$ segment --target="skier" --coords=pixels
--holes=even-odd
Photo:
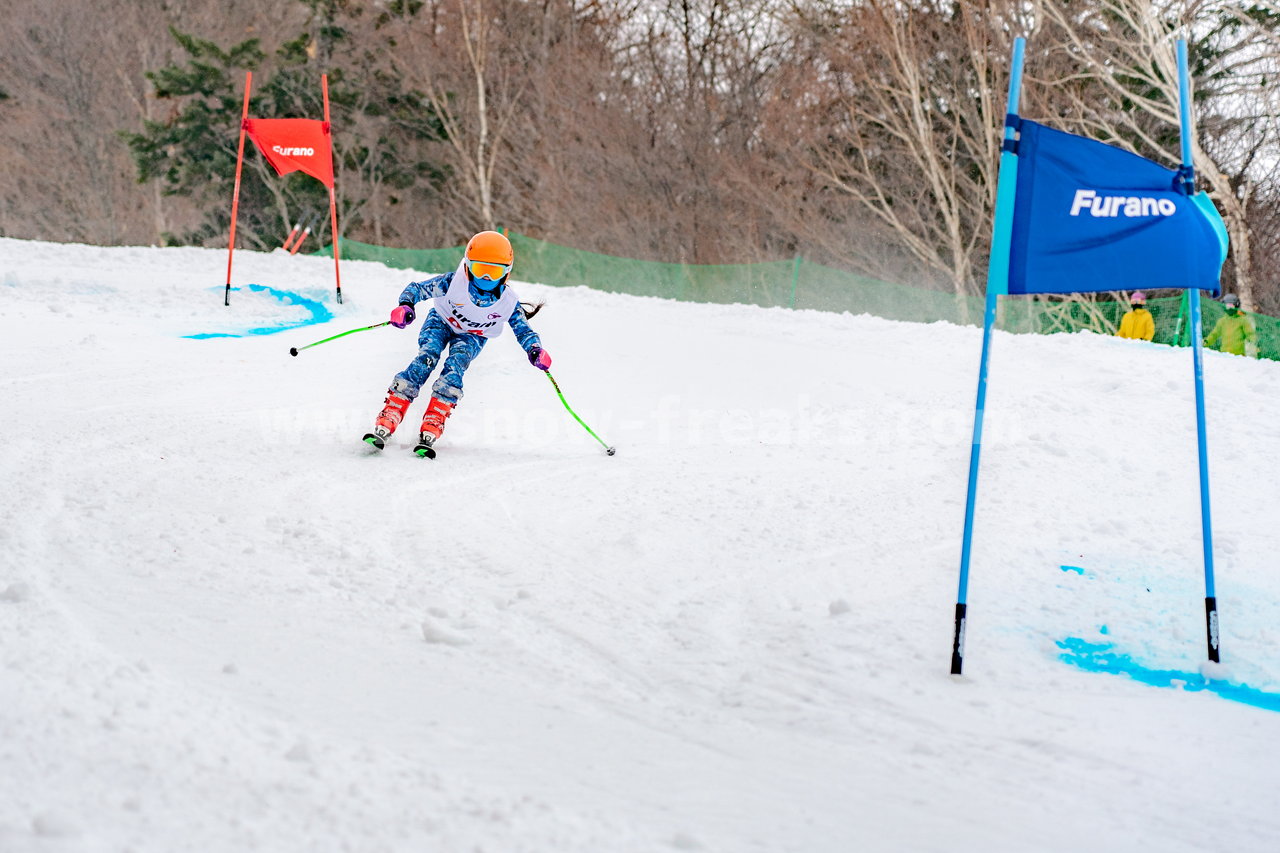
[[[1256,342],[1256,331],[1248,315],[1241,310],[1239,297],[1234,294],[1227,294],[1221,299],[1227,314],[1219,319],[1204,341],[1207,346],[1215,347],[1221,351],[1246,356],[1246,344]]]
[[[1130,298],[1131,310],[1122,317],[1117,336],[1121,338],[1134,339],[1149,341],[1153,340],[1155,329],[1152,316],[1146,308],[1146,297],[1143,291],[1135,291]]]
[[[496,231],[482,231],[471,238],[456,271],[409,284],[400,295],[398,306],[391,312],[390,323],[401,329],[415,321],[414,305],[426,299],[434,300],[420,331],[418,354],[408,366],[394,377],[372,433],[364,435],[364,441],[381,450],[387,438],[395,431],[447,347],[448,351],[441,373],[432,387],[432,395],[421,425],[419,443],[414,449],[419,456],[435,457],[434,445],[443,432],[445,422],[461,398],[464,372],[490,339],[500,335],[504,326],[509,324],[533,366],[548,372],[552,360],[526,319],[537,312],[539,305],[527,313],[507,281],[514,261],[510,240]]]

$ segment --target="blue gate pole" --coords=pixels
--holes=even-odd
[[[1190,319],[1190,332],[1192,341],[1195,389],[1201,508],[1201,520],[1205,586],[1205,612],[1208,659],[1213,662],[1220,662],[1219,631],[1219,620],[1216,602],[1208,463],[1206,415],[1203,369],[1201,294],[1197,287],[1189,291]],[[1186,40],[1178,40],[1177,45],[1177,59],[1179,78],[1179,93],[1181,148],[1185,188],[1189,197],[1194,191],[1194,169],[1192,151],[1193,134]]]
[[[1217,608],[1214,575],[1213,544],[1210,503],[1205,397],[1203,375],[1201,296],[1199,289],[1191,289],[1190,294],[1191,317],[1190,322],[1193,350],[1200,484],[1202,537],[1204,561],[1206,631],[1209,661],[1220,662],[1219,635],[1219,621]]]
[[[998,297],[1008,292],[1009,265],[1018,162],[1013,143],[1016,132],[1013,119],[1017,115],[1025,45],[1025,39],[1018,37],[1014,44],[1002,149],[1000,156],[991,248],[988,269],[982,352],[980,362],[971,451],[951,664],[951,675],[962,674],[967,616],[967,593],[979,467],[990,354]]]

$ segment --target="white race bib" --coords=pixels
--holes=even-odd
[[[488,338],[495,338],[500,335],[518,304],[518,297],[510,286],[505,286],[499,299],[491,306],[483,307],[476,305],[470,296],[465,257],[454,274],[445,293],[434,298],[433,303],[435,309],[454,332],[461,334],[470,334]]]

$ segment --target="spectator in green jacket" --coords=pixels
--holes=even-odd
[[[1256,332],[1252,320],[1241,310],[1239,297],[1231,293],[1221,299],[1227,312],[1216,324],[1205,340],[1206,345],[1224,352],[1240,355],[1246,355],[1246,344],[1256,342]]]

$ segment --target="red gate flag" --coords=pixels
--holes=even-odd
[[[280,176],[299,170],[316,178],[330,188],[334,187],[334,181],[329,127],[326,121],[307,119],[250,119],[244,119],[244,129],[262,154]]]
[[[327,75],[320,75],[325,120],[301,119],[252,119],[248,117],[252,72],[247,71],[238,145],[235,178],[232,200],[227,273],[224,305],[230,306],[232,262],[236,241],[236,228],[245,137],[249,136],[263,156],[281,176],[299,170],[321,181],[329,190],[330,234],[332,239],[337,303],[342,303],[339,261],[340,249],[333,164]],[[296,253],[302,242],[301,236],[291,251]]]

